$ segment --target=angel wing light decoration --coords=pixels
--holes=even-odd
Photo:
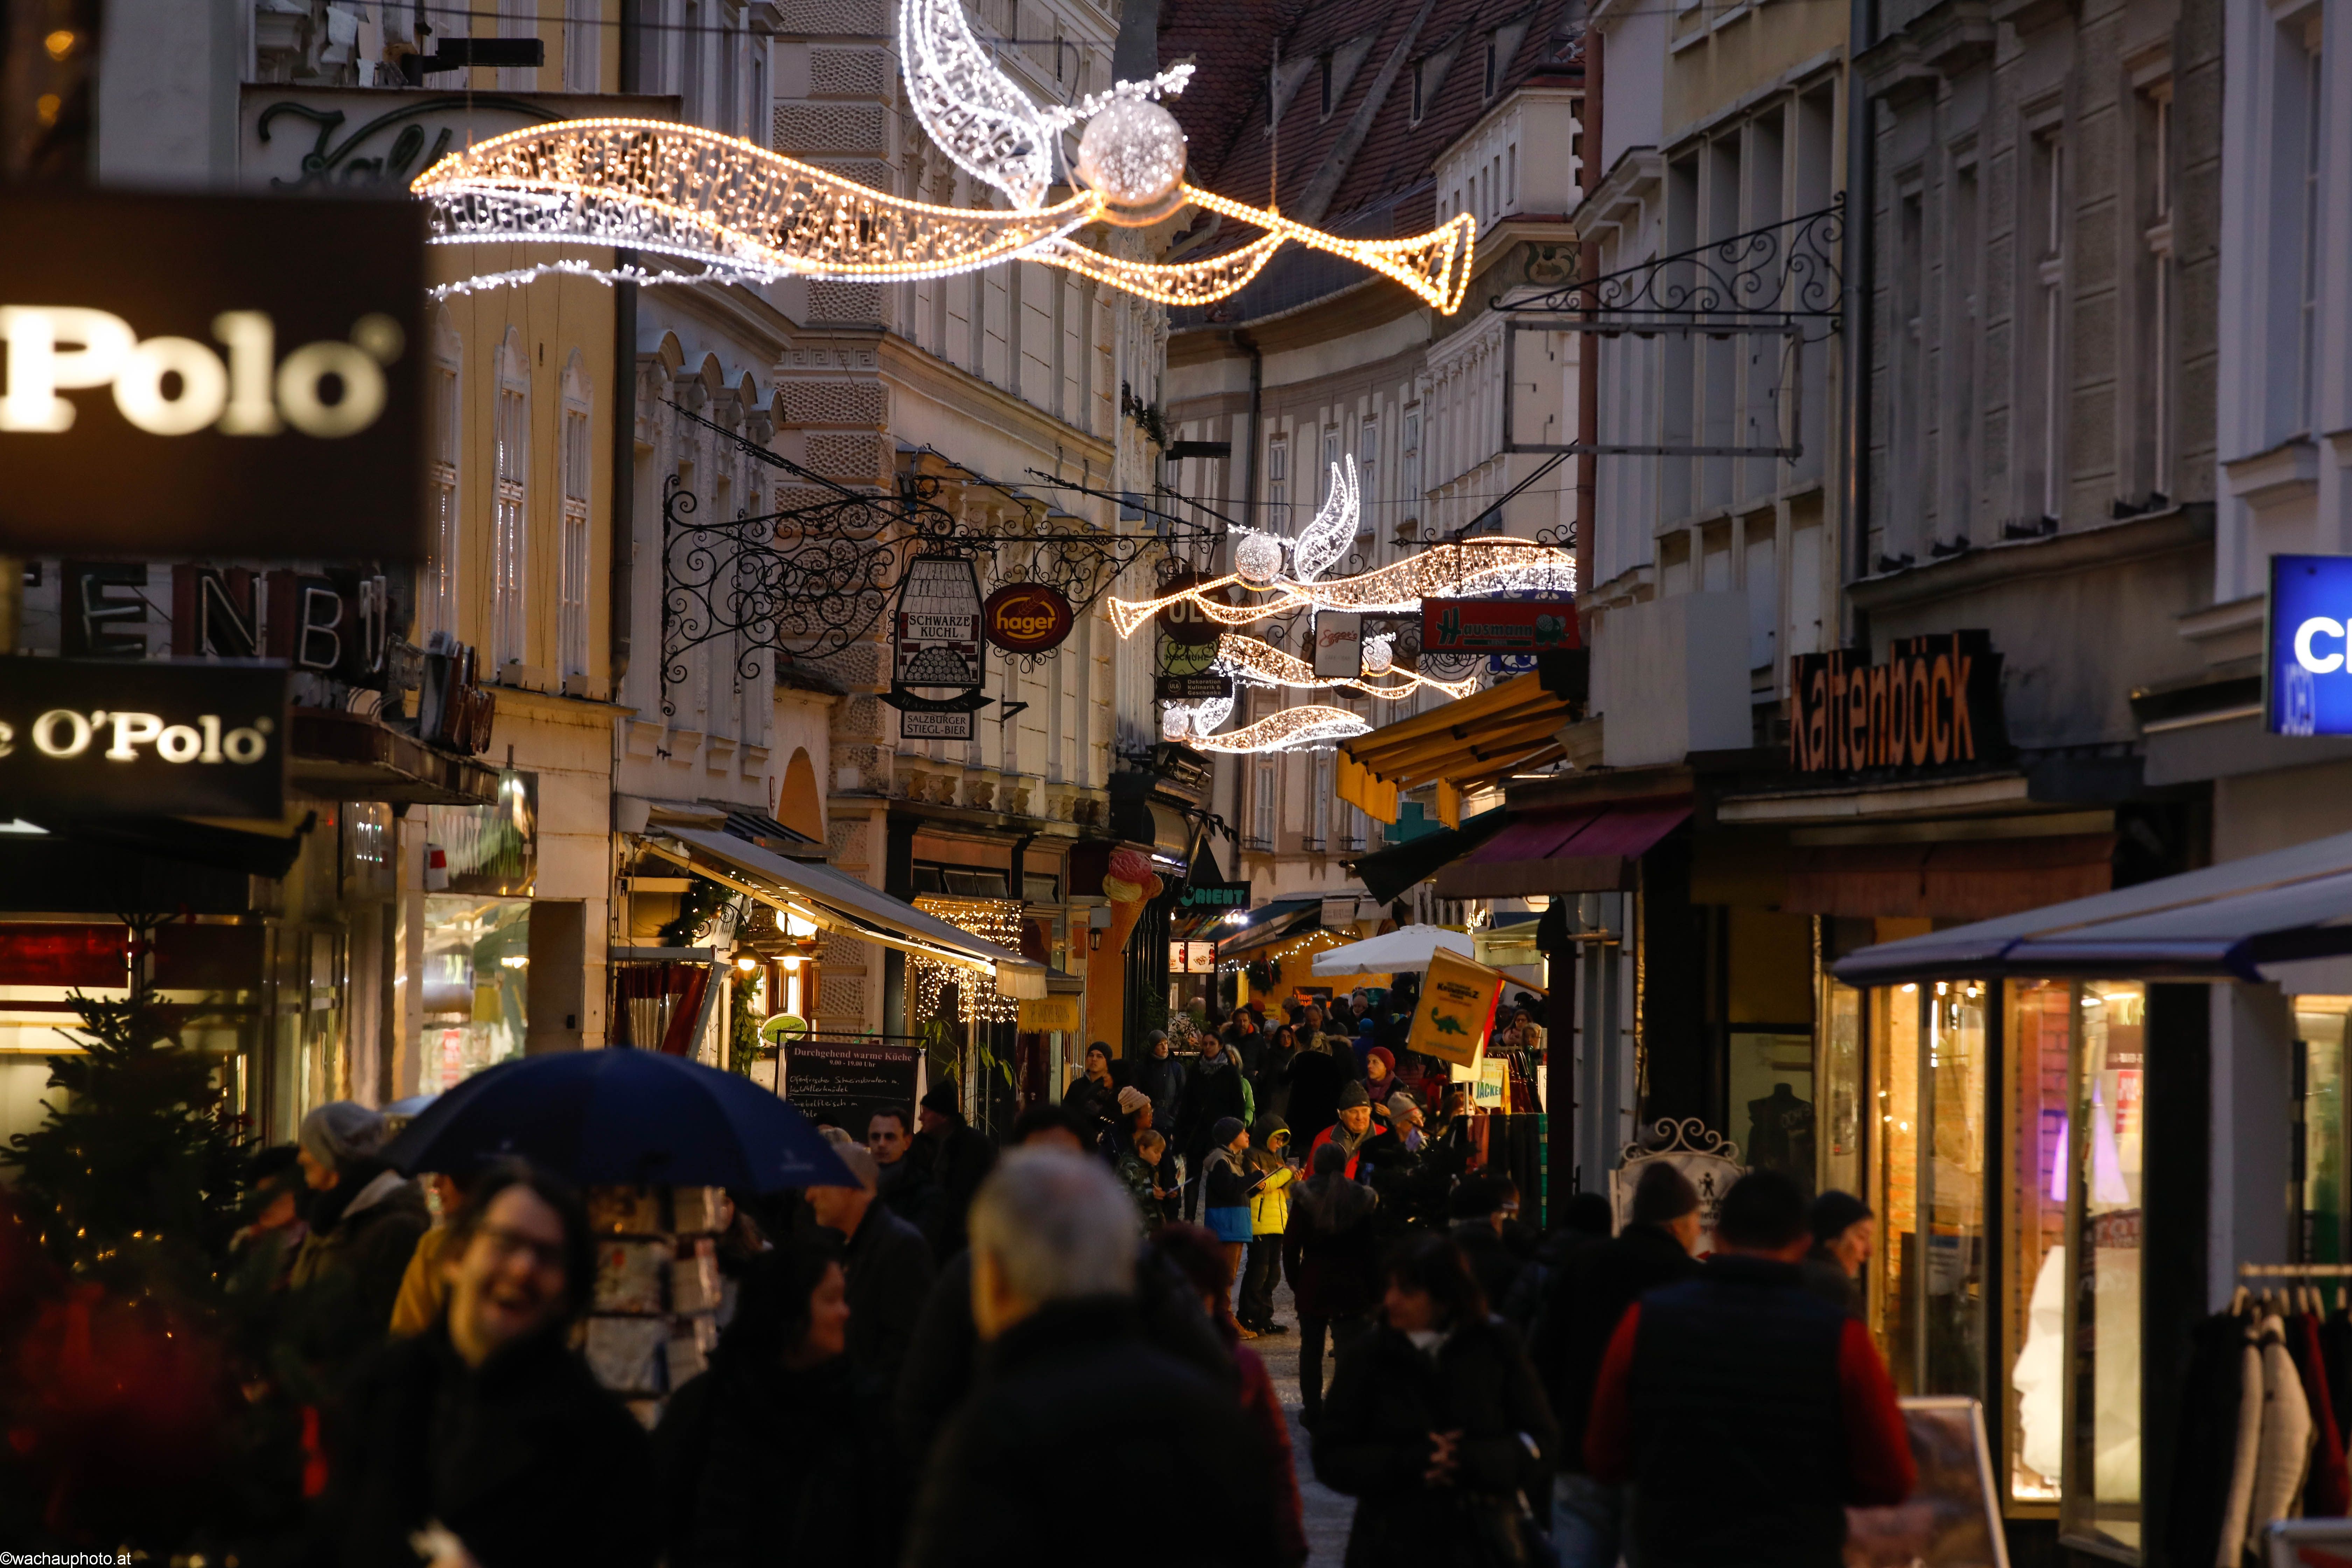
[[[607,280],[765,282],[791,277],[879,282],[935,277],[1020,258],[1057,266],[1163,304],[1204,304],[1244,289],[1286,242],[1340,256],[1399,282],[1444,314],[1454,313],[1468,289],[1476,221],[1465,212],[1422,236],[1389,240],[1346,239],[1187,184],[1183,131],[1159,98],[1183,90],[1189,64],[1058,109],[1040,107],[998,67],[969,27],[961,0],[902,0],[899,40],[910,105],[926,132],[956,165],[1003,194],[1006,208],[957,209],[892,195],[733,137],[669,121],[605,119],[560,121],[517,131],[443,157],[410,186],[429,205],[432,243],[517,242],[623,247],[702,263],[701,272],[663,272],[570,258],[461,279],[435,292],[467,292],[558,271]],[[1264,231],[1257,239],[1220,255],[1183,263],[1147,263],[1112,257],[1071,237],[1090,223],[1134,226],[1158,223],[1191,204]],[[1063,132],[1084,122],[1066,174],[1076,192],[1058,204],[1047,200],[1064,159]]]
[[[1360,512],[1359,481],[1354,456],[1349,453],[1341,464],[1331,464],[1331,482],[1326,501],[1292,545],[1292,574],[1302,584],[1311,584],[1347,552],[1356,535]]]

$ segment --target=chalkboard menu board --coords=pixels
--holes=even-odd
[[[916,1047],[864,1042],[803,1041],[786,1046],[784,1095],[812,1121],[826,1115],[863,1142],[869,1119],[877,1110],[892,1108],[910,1116],[916,1097],[919,1050]]]

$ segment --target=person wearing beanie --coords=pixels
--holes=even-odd
[[[848,1309],[847,1352],[854,1365],[888,1387],[894,1386],[934,1278],[935,1268],[922,1233],[879,1201],[880,1167],[868,1149],[853,1142],[838,1142],[832,1148],[857,1182],[856,1186],[813,1185],[806,1189],[807,1206],[816,1224],[840,1236]]]
[[[1701,1267],[1692,1253],[1702,1233],[1699,1194],[1668,1157],[1642,1161],[1627,1225],[1620,1235],[1590,1249],[1557,1279],[1538,1325],[1538,1367],[1564,1432],[1554,1496],[1554,1542],[1563,1568],[1613,1568],[1623,1549],[1628,1488],[1594,1478],[1584,1471],[1582,1439],[1604,1353],[1621,1318],[1646,1292],[1694,1278]]]
[[[1422,1110],[1410,1093],[1397,1088],[1372,1108],[1376,1119],[1359,1152],[1358,1179],[1367,1182],[1381,1196],[1378,1229],[1391,1240],[1409,1229],[1443,1225],[1452,1171],[1426,1157]]]
[[[1110,1048],[1105,1042],[1089,1043],[1084,1055],[1084,1071],[1068,1084],[1060,1104],[1088,1129],[1087,1147],[1108,1151],[1115,1139],[1118,1114],[1117,1105],[1120,1091],[1112,1073]]]
[[[1176,1119],[1175,1147],[1186,1157],[1190,1169],[1205,1170],[1205,1159],[1226,1141],[1214,1135],[1215,1126],[1229,1118],[1246,1129],[1253,1115],[1252,1092],[1234,1052],[1215,1035],[1202,1037],[1200,1056],[1192,1065]],[[1188,1194],[1188,1208],[1205,1201],[1198,1193]]]
[[[1225,1116],[1213,1122],[1207,1132],[1211,1146],[1203,1163],[1202,1207],[1203,1224],[1223,1243],[1232,1277],[1237,1279],[1253,1233],[1252,1200],[1266,1183],[1268,1172],[1252,1167],[1244,1157],[1250,1142],[1247,1130],[1238,1117]],[[1244,1325],[1239,1330],[1243,1338],[1256,1338],[1256,1331]]]
[[[932,1087],[921,1099],[917,1115],[920,1127],[907,1158],[919,1161],[939,1192],[937,1231],[930,1238],[934,1261],[939,1265],[965,1249],[967,1215],[975,1193],[997,1163],[996,1148],[985,1134],[970,1126],[961,1114],[956,1085],[945,1080]]]
[[[1875,1217],[1870,1207],[1855,1195],[1832,1188],[1819,1194],[1811,1204],[1809,1216],[1812,1245],[1800,1268],[1807,1286],[1855,1316],[1864,1314],[1864,1272],[1874,1244]]]
[[[1388,1123],[1390,1100],[1401,1088],[1395,1074],[1395,1060],[1392,1053],[1381,1047],[1367,1046],[1360,1052],[1363,1063],[1362,1081],[1374,1112],[1374,1122],[1384,1128]],[[1359,1035],[1358,1043],[1362,1047],[1371,1037],[1368,1035]]]
[[[1372,1136],[1372,1114],[1370,1096],[1363,1083],[1350,1081],[1340,1086],[1337,1101],[1337,1121],[1316,1135],[1308,1153],[1328,1142],[1341,1147],[1349,1157],[1347,1173],[1349,1180],[1360,1180],[1360,1160],[1365,1145]]]
[[[403,1278],[432,1217],[422,1189],[380,1157],[388,1134],[383,1116],[369,1108],[346,1100],[323,1104],[307,1114],[299,1129],[297,1159],[310,1192],[306,1215],[309,1230],[289,1272],[289,1289],[308,1300],[306,1317],[314,1336],[307,1351],[323,1366],[346,1364],[386,1338]]]

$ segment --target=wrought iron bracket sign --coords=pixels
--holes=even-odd
[[[1491,301],[1504,321],[1504,451],[1530,454],[1797,459],[1801,456],[1802,361],[1805,347],[1842,330],[1845,289],[1836,258],[1846,223],[1843,192],[1817,211],[1519,300]],[[1734,339],[1779,338],[1786,366],[1772,377],[1775,415],[1787,434],[1784,439],[1740,444],[1524,442],[1515,439],[1516,343],[1520,333],[1530,331],[1575,332],[1588,335]]]
[[[901,475],[894,493],[858,489],[833,480],[673,402],[679,416],[724,437],[748,458],[790,477],[808,499],[772,511],[706,521],[698,496],[673,475],[664,487],[662,685],[665,714],[675,714],[669,692],[688,679],[688,653],[713,640],[734,645],[738,679],[755,679],[767,655],[814,660],[839,652],[874,634],[923,559],[964,558],[1001,593],[1017,584],[1028,584],[1036,602],[1062,601],[1074,626],[1129,566],[1169,545],[1162,535],[1118,533],[1070,519],[992,531],[972,526],[940,502],[942,481],[926,475]],[[1034,648],[1016,648],[996,632],[986,633],[1013,664],[1026,670],[1057,653],[1064,637]]]

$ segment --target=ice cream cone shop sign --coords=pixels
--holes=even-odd
[[[1004,651],[1018,654],[1039,654],[1057,647],[1070,634],[1076,619],[1068,599],[1050,584],[1015,583],[998,587],[987,599],[982,608],[982,623],[987,641]]]
[[[1465,1068],[1477,1067],[1506,976],[1499,972],[1461,957],[1442,947],[1433,953],[1411,1029],[1407,1048]]]
[[[0,552],[155,558],[194,554],[406,559],[421,554],[419,348],[424,298],[422,217],[409,203],[35,191],[18,187],[0,195]]]
[[[284,810],[289,676],[283,667],[0,657],[0,820],[22,817],[45,826],[66,819],[156,815],[278,818]]]

